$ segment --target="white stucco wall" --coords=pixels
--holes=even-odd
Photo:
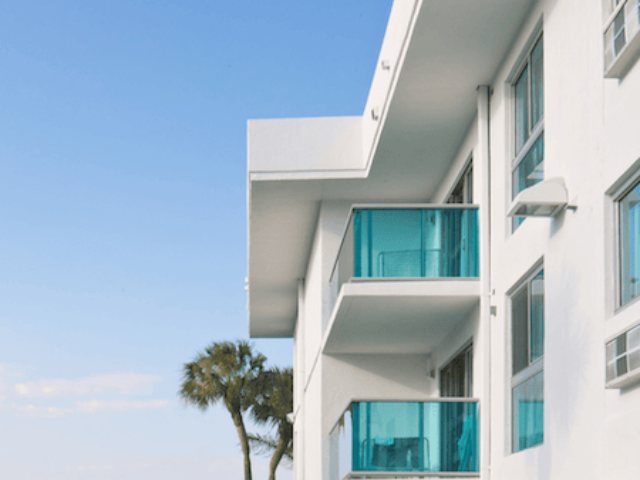
[[[582,479],[636,479],[640,470],[640,384],[620,391],[604,389],[605,341],[640,321],[640,300],[618,310],[615,300],[614,194],[618,185],[640,171],[640,137],[637,118],[640,105],[640,62],[621,80],[604,80],[602,73],[602,18],[600,2],[577,0],[541,0],[536,3],[492,82],[490,137],[491,143],[490,206],[477,197],[473,201],[491,212],[491,265],[490,304],[496,308],[486,331],[485,302],[469,314],[462,326],[432,354],[439,369],[471,338],[474,343],[474,396],[480,398],[482,408],[490,408],[490,424],[481,428],[490,430],[490,455],[492,480],[577,478]],[[351,398],[407,399],[437,395],[437,379],[427,378],[426,355],[320,355],[320,340],[328,309],[328,279],[349,205],[338,202],[323,204],[305,281],[304,328],[296,327],[297,360],[303,371],[295,376],[305,387],[297,391],[303,436],[304,467],[296,466],[296,480],[324,478],[328,448],[327,435]],[[577,210],[564,212],[554,219],[529,219],[515,232],[511,233],[511,220],[505,216],[511,200],[511,178],[513,122],[510,76],[514,73],[526,44],[541,21],[544,38],[545,101],[545,177],[562,176]],[[510,449],[511,352],[509,291],[540,263],[545,270],[544,443],[514,454]],[[438,191],[427,201],[444,202],[470,155],[474,153],[474,176],[488,164],[477,164],[475,150],[481,142],[477,118],[467,132]],[[366,119],[362,137],[364,143],[375,134],[373,124]],[[483,382],[490,374],[490,407]],[[490,345],[491,371],[487,372],[485,351]],[[379,93],[373,89],[369,101],[374,103]]]
[[[436,391],[435,380],[428,377],[427,363],[427,355],[359,354],[350,354],[346,355],[323,355],[323,436],[328,436],[338,420],[353,399],[368,400],[425,400]]]
[[[603,96],[602,101],[603,125],[599,186],[599,193],[614,189],[616,185],[640,172],[640,140],[638,114],[640,107],[640,65],[637,61],[623,79],[603,80]],[[640,384],[623,390],[605,390],[604,432],[602,443],[604,464],[602,469],[613,478],[637,478],[640,471],[640,459],[637,453],[640,448]],[[620,334],[631,325],[640,321],[640,302],[637,301],[621,309],[615,309],[615,255],[606,255],[605,276],[611,280],[605,284],[605,339]],[[603,204],[604,212],[605,246],[613,244],[614,206],[612,197],[605,196]],[[614,252],[615,245],[607,251]],[[602,347],[601,356],[605,353]]]
[[[435,192],[433,196],[429,199],[430,203],[445,203],[447,199],[455,187],[466,167],[473,157],[473,153],[477,143],[478,119],[475,117],[458,149],[445,176],[439,187]],[[480,199],[475,197],[473,204],[480,204]],[[478,188],[474,188],[474,193],[478,193]]]
[[[492,285],[497,314],[493,323],[492,448],[492,478],[505,479],[600,478],[637,478],[640,467],[637,451],[640,446],[640,386],[624,391],[606,391],[604,387],[604,343],[606,338],[640,318],[640,305],[634,305],[617,315],[609,307],[615,284],[611,258],[616,247],[610,240],[615,227],[610,210],[614,207],[606,193],[632,166],[640,156],[640,137],[637,133],[637,112],[640,105],[640,70],[637,64],[622,81],[604,79],[602,73],[602,23],[600,2],[582,2],[578,0],[552,1],[537,2],[493,84],[491,137],[492,147]],[[543,21],[545,84],[545,178],[560,176],[564,178],[571,200],[575,200],[579,209],[562,213],[555,219],[528,219],[514,234],[505,215],[511,196],[510,190],[512,121],[509,76],[539,19]],[[544,443],[516,454],[510,452],[510,328],[508,291],[540,260],[545,264]]]
[[[477,306],[469,313],[457,329],[437,348],[433,354],[436,367],[436,393],[440,395],[439,387],[440,385],[440,369],[447,365],[467,345],[472,342],[474,346],[473,351],[473,382],[474,386],[472,396],[475,398],[482,398],[482,383],[477,381],[477,376],[481,370],[482,366],[482,358],[477,355],[476,350],[478,349],[479,307]]]
[[[294,408],[296,415],[297,436],[294,448],[304,453],[296,457],[295,467],[296,477],[310,480],[323,478],[323,455],[326,448],[321,426],[323,401],[322,373],[324,368],[320,356],[323,326],[330,313],[329,276],[336,257],[344,225],[351,205],[344,202],[325,202],[321,204],[302,294],[302,300],[298,302],[303,311],[299,312],[294,339],[296,364],[295,385],[296,398]]]

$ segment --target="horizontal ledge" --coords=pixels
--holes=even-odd
[[[339,180],[348,179],[358,180],[367,178],[367,170],[276,170],[270,171],[257,171],[249,172],[249,182],[276,181],[295,181],[300,180],[304,181],[309,180],[331,180],[335,179]]]
[[[422,297],[426,300],[439,297],[480,297],[479,278],[475,277],[469,278],[445,277],[441,278],[394,278],[390,279],[368,278],[344,283],[341,288],[334,308],[348,297],[397,297],[401,298],[412,297]]]
[[[445,403],[449,402],[456,403],[479,403],[481,399],[473,397],[432,397],[423,400],[409,399],[394,399],[374,398],[368,397],[370,398],[355,398],[350,401],[350,404],[363,402],[374,403]]]
[[[606,383],[606,389],[623,389],[632,385],[636,383],[640,382],[640,367],[635,369],[607,382]]]
[[[364,471],[362,472],[351,472],[344,476],[342,480],[368,479],[375,478],[387,479],[398,478],[476,478],[480,477],[480,472],[433,472],[411,471]]]
[[[352,204],[352,210],[359,209],[384,210],[385,209],[408,209],[441,210],[475,210],[479,209],[479,205],[475,204],[447,204],[425,203],[369,203],[365,204]]]
[[[443,282],[462,281],[479,281],[479,277],[351,277],[346,283],[365,283],[378,282],[382,283],[387,282],[436,282],[445,281]]]

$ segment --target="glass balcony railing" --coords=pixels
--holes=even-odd
[[[432,472],[436,476],[444,473],[459,476],[479,476],[479,412],[477,400],[456,398],[452,399],[441,399],[425,402],[371,402],[361,401],[352,403],[331,433],[331,477],[342,479],[349,475],[353,476],[358,472],[393,472],[394,477],[403,472],[425,475]]]
[[[351,278],[450,278],[479,277],[478,248],[478,208],[465,205],[439,205],[435,207],[420,206],[413,207],[354,207],[342,243],[332,274],[332,282],[336,282],[339,289],[343,283]]]

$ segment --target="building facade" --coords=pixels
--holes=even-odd
[[[640,31],[640,0],[397,0],[393,7],[365,110],[359,117],[258,120],[248,122],[249,328],[252,337],[292,337],[294,341],[294,477],[298,480],[339,480],[345,478],[640,479],[640,200]]]

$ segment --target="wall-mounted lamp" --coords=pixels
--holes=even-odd
[[[556,177],[545,180],[530,187],[520,192],[513,201],[510,207],[507,215],[511,217],[554,217],[565,208],[575,210],[577,206],[568,204],[568,194],[562,177]]]
[[[426,365],[427,377],[431,379],[435,379],[436,375],[435,368],[435,359],[433,353],[428,353],[426,356]]]

